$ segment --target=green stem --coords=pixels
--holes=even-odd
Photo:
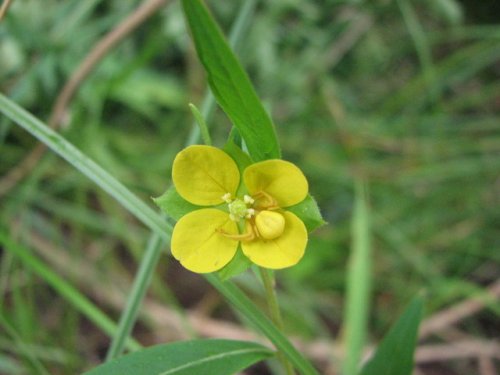
[[[212,144],[211,138],[208,129],[208,127],[203,117],[203,116],[195,105],[189,102],[189,106],[194,117],[195,117],[196,121],[198,124],[202,139],[205,145],[207,145],[211,146]]]
[[[270,270],[259,267],[260,274],[262,279],[265,290],[267,303],[270,311],[270,315],[272,320],[275,324],[279,330],[283,332],[283,327],[284,327],[275,290],[275,282],[274,273]],[[283,352],[279,351],[277,355],[278,359],[282,364],[285,370],[287,375],[294,375],[293,367],[286,357]]]
[[[125,307],[122,315],[121,315],[116,334],[113,338],[111,345],[106,356],[106,362],[120,355],[124,348],[127,339],[134,325],[143,299],[146,293],[152,277],[154,269],[157,263],[161,253],[161,249],[165,246],[165,243],[157,233],[151,236],[144,256],[141,262]]]

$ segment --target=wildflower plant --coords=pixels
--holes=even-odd
[[[203,273],[217,271],[228,264],[239,249],[252,262],[265,268],[278,269],[295,265],[302,257],[306,248],[308,233],[305,225],[300,217],[286,209],[303,201],[308,195],[308,182],[298,167],[289,162],[277,159],[263,161],[245,166],[242,175],[236,163],[225,151],[211,146],[201,145],[190,146],[178,153],[173,163],[172,176],[175,188],[181,197],[192,204],[203,207],[192,211],[181,217],[175,226],[172,239],[172,254],[190,271]]]
[[[273,122],[263,107],[248,77],[224,39],[221,31],[213,21],[207,10],[199,1],[185,0],[182,4],[198,55],[205,69],[210,87],[218,103],[233,123],[228,140],[223,149],[212,146],[205,120],[193,105],[194,113],[206,145],[190,145],[176,155],[172,168],[172,186],[155,201],[167,214],[177,220],[172,234],[171,245],[172,254],[188,270],[199,273],[211,273],[217,271],[220,279],[225,280],[244,271],[252,264],[259,266],[259,270],[266,293],[271,317],[278,329],[282,329],[282,321],[274,290],[274,276],[270,270],[286,268],[297,264],[304,255],[308,240],[308,233],[324,223],[315,201],[308,193],[309,187],[306,177],[296,165],[281,159],[281,152]],[[287,374],[294,374],[294,369],[285,351],[279,350],[277,356]],[[305,360],[303,369],[308,373],[317,373]]]
[[[221,270],[220,276],[225,279],[243,271],[253,263],[267,269],[280,269],[296,265],[303,256],[307,245],[308,233],[324,223],[315,201],[308,193],[308,180],[297,166],[281,159],[281,153],[274,125],[257,96],[247,75],[224,40],[221,32],[212,21],[205,8],[196,1],[183,1],[185,13],[199,57],[206,71],[208,82],[217,101],[234,125],[226,145],[221,149],[208,145],[191,145],[178,153],[172,165],[172,187],[155,201],[164,211],[177,220],[171,242],[172,255],[186,268],[196,273],[208,273]],[[194,113],[206,143],[211,143],[205,121],[195,108]]]

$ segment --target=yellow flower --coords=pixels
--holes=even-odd
[[[297,216],[284,208],[297,204],[306,198],[308,191],[308,183],[300,169],[290,162],[279,160],[267,160],[250,165],[244,170],[242,183],[240,187],[240,173],[234,160],[222,150],[211,146],[195,145],[187,148],[178,153],[174,161],[172,174],[174,185],[182,198],[196,205],[209,207],[193,211],[180,218],[174,228],[171,247],[173,256],[179,260],[184,267],[194,272],[205,273],[217,271],[229,263],[236,253],[239,243],[244,254],[254,263],[265,268],[278,269],[295,265],[303,257],[308,237],[305,225]]]

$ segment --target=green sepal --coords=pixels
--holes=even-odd
[[[252,160],[251,160],[249,155],[243,151],[240,147],[233,142],[233,140],[229,139],[224,146],[223,149],[236,163],[240,173],[241,178],[240,179],[240,183],[236,195],[238,196],[242,196],[247,193],[246,187],[244,186],[242,177],[244,171],[248,166],[252,164]]]
[[[301,202],[295,205],[285,208],[286,210],[291,212],[298,216],[304,223],[308,231],[311,232],[318,228],[327,223],[323,218],[320,211],[318,206],[315,200],[312,196],[308,194],[306,198]]]
[[[177,221],[183,216],[195,210],[202,209],[202,206],[195,205],[187,201],[179,195],[174,186],[170,186],[164,194],[159,197],[152,199],[160,208],[163,212]]]
[[[242,150],[233,140],[229,139],[224,146],[223,149],[236,163],[241,175],[243,175],[243,171],[250,165],[252,164],[252,160],[251,160],[249,155]]]
[[[225,281],[246,271],[253,263],[243,253],[240,246],[238,246],[238,250],[232,260],[225,266],[220,270],[217,273],[221,280]]]

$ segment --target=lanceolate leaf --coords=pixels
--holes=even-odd
[[[257,362],[272,356],[273,352],[263,346],[249,342],[213,339],[207,340],[196,340],[159,345],[123,356],[95,368],[82,375],[231,375]]]
[[[183,0],[182,4],[198,55],[206,71],[209,84],[219,104],[239,131],[247,146],[249,152],[254,161],[259,161],[267,159],[280,158],[280,150],[272,121],[262,105],[246,73],[228,45],[220,29],[213,19],[205,6],[198,0]]]
[[[413,370],[414,354],[417,338],[418,328],[420,323],[423,307],[423,301],[421,297],[415,297],[406,310],[396,323],[390,330],[383,339],[372,359],[365,365],[360,374],[361,375],[411,375]]]

